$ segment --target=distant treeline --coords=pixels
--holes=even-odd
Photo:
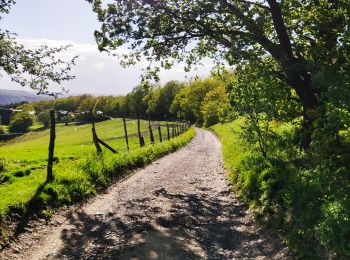
[[[124,96],[100,96],[84,95],[61,98],[55,100],[39,101],[20,105],[15,108],[27,111],[35,111],[36,118],[47,127],[49,122],[48,112],[51,108],[57,111],[66,111],[76,113],[75,115],[62,116],[58,113],[58,121],[68,123],[72,121],[82,121],[89,122],[91,119],[91,114],[81,112],[94,111],[101,111],[106,115],[112,117],[136,117],[155,120],[163,120],[180,119],[189,121],[200,124],[211,125],[224,120],[229,116],[230,108],[229,102],[225,88],[224,80],[218,76],[212,76],[204,79],[198,79],[187,82],[170,81],[163,86],[150,86],[138,85],[128,94]],[[96,120],[102,120],[106,117],[96,115]]]

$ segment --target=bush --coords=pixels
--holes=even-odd
[[[74,118],[72,116],[68,115],[61,117],[59,121],[62,122],[66,123],[64,124],[67,125],[72,122],[74,122]]]
[[[4,134],[5,133],[4,129],[0,126],[0,134]]]
[[[208,127],[218,123],[226,120],[230,111],[230,104],[224,86],[219,86],[214,89],[208,92],[205,97],[201,104],[201,111],[203,118],[205,127]]]
[[[29,127],[33,125],[33,119],[28,113],[20,112],[18,113],[16,113],[11,119],[9,126],[9,130],[11,133],[15,133],[18,132],[23,133],[28,132],[29,128]]]
[[[40,112],[37,117],[38,121],[43,124],[43,125],[46,129],[49,125],[50,123],[50,116],[49,111],[42,111],[44,112]]]

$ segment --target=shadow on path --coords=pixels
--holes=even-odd
[[[27,204],[24,211],[19,220],[14,232],[13,237],[17,238],[20,234],[24,232],[27,226],[30,221],[35,215],[39,210],[42,205],[40,204],[39,197],[44,190],[46,186],[46,185],[50,182],[46,181],[40,185],[33,196]]]
[[[54,256],[55,258],[84,259],[197,259],[201,258],[214,259],[250,258],[262,256],[272,259],[281,246],[275,244],[265,235],[264,231],[255,229],[247,216],[247,210],[245,206],[234,204],[232,200],[225,200],[219,193],[216,198],[205,194],[171,194],[164,189],[160,189],[155,192],[153,197],[128,201],[123,205],[128,213],[116,218],[115,213],[90,215],[81,212],[69,216],[70,228],[63,231],[61,237],[64,244],[60,251]],[[171,204],[170,208],[164,212],[152,202],[158,199],[166,200]]]

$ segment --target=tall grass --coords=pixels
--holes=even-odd
[[[240,127],[243,121],[242,119],[241,119],[230,122],[221,124],[216,124],[210,128],[214,131],[220,140],[222,144],[222,149],[224,164],[227,171],[229,175],[229,179],[231,180],[232,184],[234,184],[233,180],[235,176],[234,176],[237,168],[240,162],[244,157],[248,150],[243,146],[238,133],[240,132]]]

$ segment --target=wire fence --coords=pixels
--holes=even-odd
[[[175,138],[183,133],[190,127],[190,123],[181,120],[159,121],[149,119],[145,120],[140,118],[134,118],[132,119],[123,117],[117,118],[106,114],[102,111],[96,111],[93,114],[91,111],[75,112],[71,112],[60,110],[49,110],[50,120],[50,126],[49,131],[44,134],[49,137],[48,145],[49,149],[47,163],[47,180],[53,180],[53,175],[52,170],[55,159],[56,137],[57,134],[61,136],[65,131],[75,131],[80,127],[85,129],[84,133],[86,134],[86,127],[91,126],[91,133],[90,138],[84,134],[85,141],[81,142],[81,146],[94,144],[90,149],[94,147],[99,155],[105,150],[114,153],[125,152],[138,147],[143,147],[146,145],[152,145],[156,143],[166,141]],[[90,120],[90,122],[72,129],[56,132],[56,119],[58,115],[71,115],[75,117],[82,114],[87,114]],[[23,133],[8,133],[0,134],[0,137],[7,137],[11,138],[23,135],[23,138],[21,137],[14,139],[21,143],[21,139],[28,140],[36,135],[40,136],[43,132],[35,132]],[[113,126],[105,126],[97,123],[97,121],[102,118],[114,121]],[[12,113],[21,112],[27,113],[33,116],[33,111],[25,111],[16,109],[6,109]],[[58,143],[59,148],[63,148],[64,142]],[[69,133],[64,135],[69,137]],[[117,133],[111,135],[113,132]]]

